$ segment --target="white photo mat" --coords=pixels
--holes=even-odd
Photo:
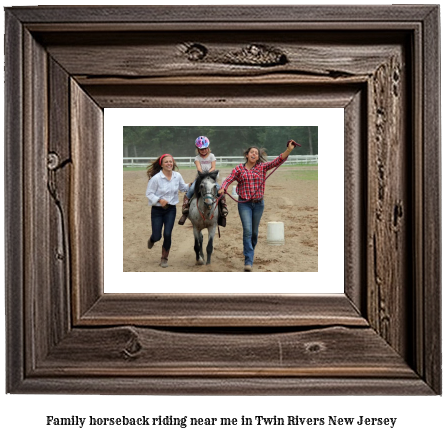
[[[237,290],[247,293],[344,293],[344,110],[339,108],[184,108],[110,109],[106,108],[104,113],[104,293],[170,293],[178,290],[172,284],[180,284],[180,293],[195,293],[195,276],[201,277],[202,284],[210,280],[211,293],[225,293]],[[268,273],[220,272],[189,273],[167,272],[123,272],[123,126],[318,126],[318,152],[319,156],[318,177],[318,272],[290,272]],[[140,238],[144,241],[149,232],[150,217],[146,217],[146,230],[140,230]],[[282,291],[276,290],[276,284],[285,285]],[[190,248],[190,256],[194,257],[193,248]]]

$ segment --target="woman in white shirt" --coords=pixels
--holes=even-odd
[[[151,217],[152,233],[148,241],[148,248],[151,249],[155,243],[161,239],[163,230],[163,239],[161,262],[161,266],[165,268],[168,266],[168,257],[171,245],[172,230],[176,216],[176,206],[179,202],[178,191],[186,192],[189,188],[189,184],[185,183],[180,173],[173,170],[178,168],[173,158],[170,154],[164,154],[148,167],[147,173],[149,181],[146,192],[148,203],[152,207],[151,212]]]

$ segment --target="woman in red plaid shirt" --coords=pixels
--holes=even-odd
[[[287,158],[297,144],[291,139],[287,144],[286,150],[271,162],[266,162],[266,154],[261,150],[256,147],[250,147],[244,154],[246,162],[235,167],[230,175],[223,183],[218,193],[225,194],[229,186],[234,180],[238,182],[237,189],[237,193],[239,197],[238,209],[242,224],[243,230],[243,253],[245,257],[245,265],[244,270],[251,273],[254,256],[254,251],[258,238],[258,230],[260,221],[264,208],[264,196],[266,175],[267,171],[283,163]]]

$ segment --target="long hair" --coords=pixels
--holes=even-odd
[[[147,171],[148,180],[149,180],[158,173],[162,170],[161,163],[160,165],[160,160],[163,156],[160,156],[148,166]],[[178,168],[177,164],[172,156],[168,154],[173,160],[173,170],[177,170]]]
[[[259,157],[258,162],[262,163],[267,162],[267,156],[266,149],[262,148],[259,148],[255,146],[252,146],[243,152],[243,155],[247,163],[247,155],[250,151],[252,148],[257,149],[259,153]]]

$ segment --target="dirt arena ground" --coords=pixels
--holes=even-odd
[[[260,223],[258,243],[255,250],[254,272],[318,272],[318,180],[314,177],[317,167],[297,167],[280,167],[266,182],[265,201],[265,209]],[[157,272],[161,271],[182,272],[230,272],[243,271],[244,261],[242,242],[242,228],[236,204],[231,198],[227,198],[229,211],[226,228],[220,227],[221,238],[216,232],[211,265],[196,265],[195,261],[194,242],[192,225],[188,219],[183,226],[178,225],[184,193],[179,194],[180,203],[177,207],[177,217],[172,236],[172,245],[169,256],[169,268],[160,268],[161,241],[156,243],[150,251],[147,247],[147,241],[151,233],[150,208],[145,193],[147,185],[146,170],[124,171],[124,249],[123,272]],[[267,243],[267,223],[273,221],[284,222],[285,245],[271,245]],[[187,183],[195,178],[195,169],[180,168],[179,171]],[[220,181],[227,177],[232,169],[220,169]],[[203,230],[204,247],[207,243],[207,231]],[[232,184],[228,190],[232,195]]]

